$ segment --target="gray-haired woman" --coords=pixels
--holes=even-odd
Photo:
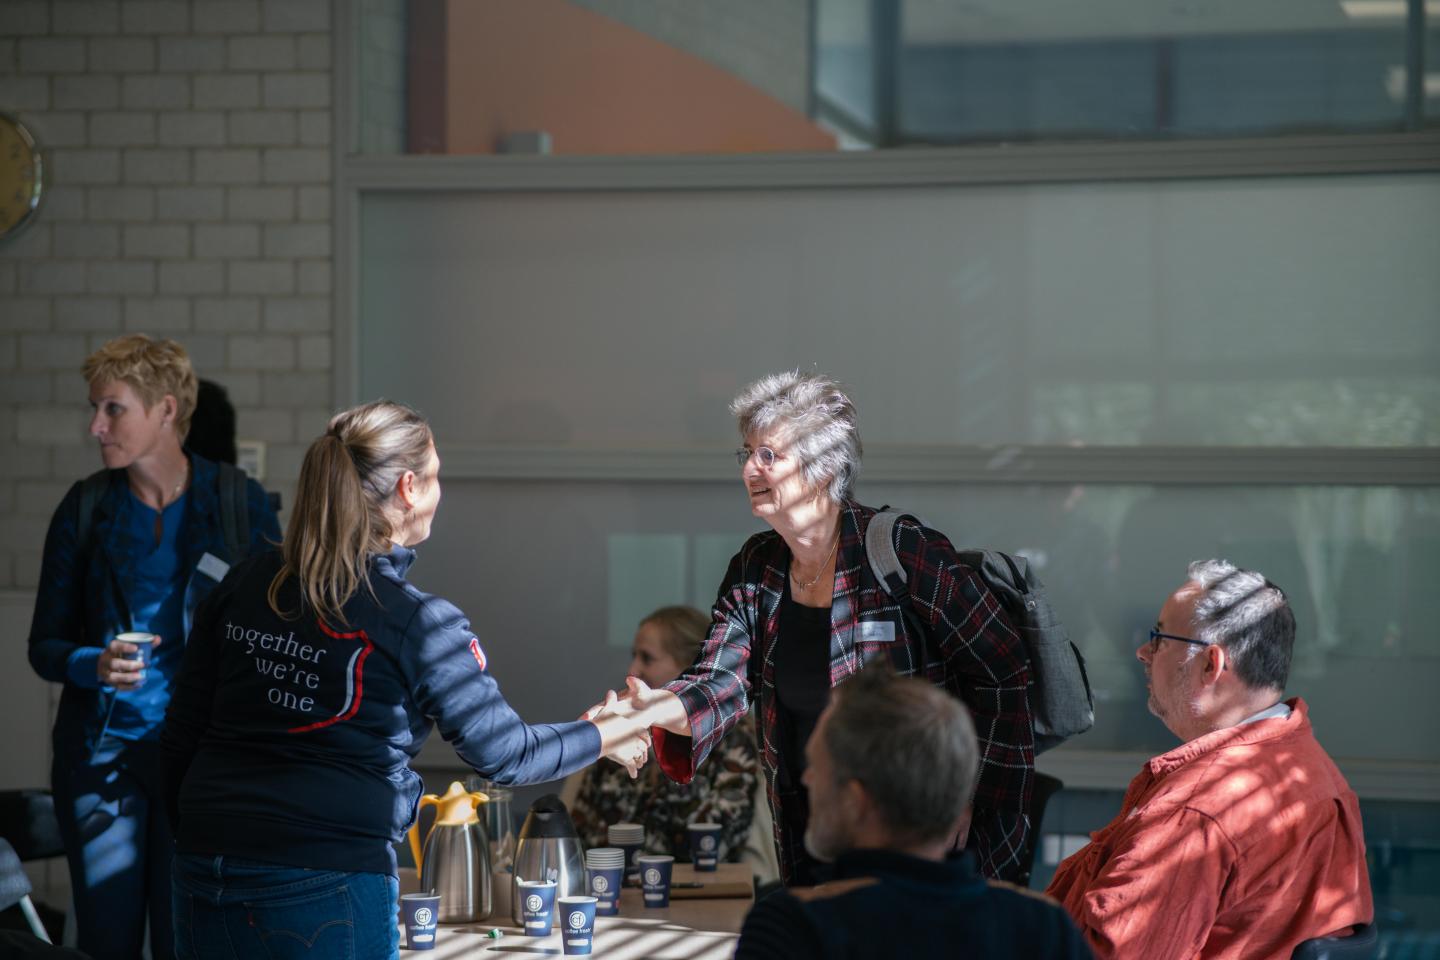
[[[904,673],[920,673],[967,703],[980,736],[981,769],[966,846],[976,851],[982,871],[995,878],[1016,875],[1028,828],[1026,817],[1033,771],[1033,731],[1026,690],[1030,678],[1027,654],[996,599],[975,572],[961,563],[946,537],[906,517],[894,529],[896,551],[907,572],[909,595],[903,600],[927,636],[912,636],[901,610],[875,578],[865,558],[864,535],[875,510],[851,499],[861,454],[855,408],[839,383],[827,377],[795,371],[764,377],[744,389],[731,405],[744,445],[736,452],[751,510],[773,529],[751,537],[731,561],[713,609],[712,625],[697,660],[678,679],[654,690],[632,677],[623,699],[594,709],[632,712],[653,728],[655,754],[666,775],[685,783],[718,742],[750,709],[755,708],[782,877],[788,886],[815,882],[815,861],[805,850],[804,838],[809,818],[804,747],[832,689],[872,660],[888,660]]]

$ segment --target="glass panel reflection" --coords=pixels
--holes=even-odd
[[[359,150],[364,153],[546,153],[588,155],[787,152],[1060,139],[1152,139],[1406,130],[1434,123],[1440,101],[1440,75],[1432,68],[1437,3],[1417,3],[1413,27],[1405,0],[1305,0],[1154,4],[1139,0],[1009,2],[1001,0],[730,0],[726,4],[634,0],[360,0],[358,20]],[[1408,76],[1413,62],[1424,72],[1417,82]]]

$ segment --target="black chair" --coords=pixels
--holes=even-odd
[[[1020,857],[1021,870],[1012,881],[1020,886],[1027,886],[1033,871],[1034,860],[1045,809],[1051,797],[1063,789],[1065,784],[1060,779],[1037,771],[1034,776],[1030,806],[1027,812],[1030,820],[1030,826],[1025,845]]]
[[[50,791],[39,789],[0,790],[0,838],[7,842],[20,862],[27,862],[63,856],[65,851]],[[49,930],[56,931],[57,938],[64,926],[65,914],[46,902],[28,900],[19,906],[28,924],[33,928],[36,914]],[[13,955],[0,948],[0,959]],[[14,905],[15,901],[5,899],[3,907]]]
[[[1378,933],[1373,923],[1354,926],[1354,932],[1349,936],[1341,937],[1333,936],[1310,939],[1299,944],[1292,953],[1292,960],[1375,960],[1379,955]]]
[[[54,809],[53,797],[49,790],[35,789],[0,790],[0,837],[8,841],[21,861],[30,861],[64,855],[64,847]]]

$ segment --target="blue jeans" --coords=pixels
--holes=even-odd
[[[158,741],[126,741],[106,736],[92,753],[73,743],[66,749],[57,748],[52,770],[55,810],[69,865],[79,949],[97,960],[129,960],[141,956],[149,918],[151,955],[156,960],[171,960],[171,874],[173,844],[164,806]]]
[[[396,960],[398,956],[398,880],[384,874],[313,870],[243,859],[177,854],[173,870],[174,947],[178,960],[290,960]]]

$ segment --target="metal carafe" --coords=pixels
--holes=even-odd
[[[443,796],[425,795],[420,799],[420,811],[430,804],[437,807],[436,817],[421,847],[418,820],[409,832],[409,840],[419,874],[419,889],[441,895],[437,920],[443,923],[475,922],[488,918],[493,909],[490,846],[485,827],[476,814],[476,807],[487,799],[483,793],[465,791],[460,782],[454,782]]]
[[[516,849],[512,885],[512,921],[518,926],[523,926],[522,906],[524,898],[516,892],[519,881],[553,880],[557,883],[556,897],[583,896],[588,893],[582,846],[567,810],[558,795],[544,795],[533,803],[520,832]]]
[[[489,799],[478,813],[484,823],[490,840],[492,869],[497,873],[510,873],[513,862],[516,842],[516,834],[511,815],[512,790],[487,779],[472,775],[465,782],[466,790],[482,792]]]

